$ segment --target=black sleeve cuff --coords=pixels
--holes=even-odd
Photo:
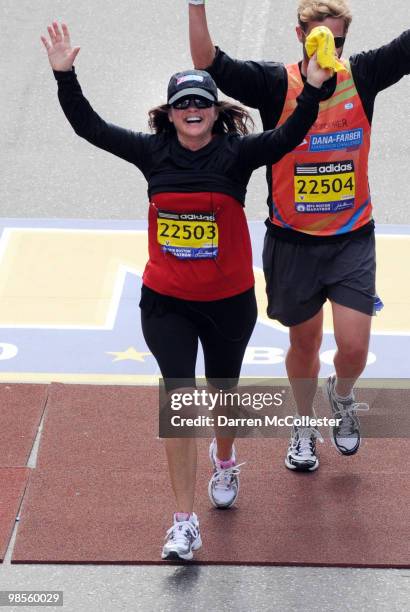
[[[72,78],[76,76],[75,68],[73,65],[70,71],[59,71],[53,70],[53,74],[55,78],[58,82],[62,82],[72,80]]]
[[[213,70],[217,69],[219,64],[220,58],[223,52],[222,52],[218,46],[215,46],[215,56],[212,63],[204,70],[212,74]]]
[[[305,99],[315,100],[314,101],[320,102],[322,98],[322,94],[323,94],[322,88],[318,88],[312,85],[307,82],[305,82],[303,90],[301,96],[302,94]]]

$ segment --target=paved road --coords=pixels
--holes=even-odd
[[[106,120],[140,131],[146,130],[147,109],[163,101],[169,76],[175,71],[191,66],[187,41],[187,22],[184,1],[161,0],[132,2],[127,0],[102,4],[94,0],[86,3],[72,3],[50,0],[38,2],[1,0],[0,49],[2,60],[0,70],[2,120],[0,124],[0,139],[3,144],[0,154],[0,187],[1,217],[117,218],[124,219],[144,218],[146,214],[146,183],[135,167],[93,147],[75,135],[63,116],[56,97],[56,87],[39,36],[51,19],[66,20],[71,29],[73,43],[82,47],[75,65],[84,91],[94,107]],[[269,1],[229,0],[216,2],[209,0],[210,27],[216,43],[236,57],[290,61],[299,58],[300,50],[294,31],[296,0]],[[408,169],[410,129],[408,102],[410,95],[410,79],[405,80],[379,96],[376,106],[370,175],[377,222],[382,223],[408,223]],[[368,0],[354,0],[355,17],[346,49],[347,54],[381,45],[402,32],[410,18],[409,6],[402,0],[392,0],[369,10]],[[247,205],[249,219],[263,219],[265,214],[266,187],[262,168],[254,176],[250,185]]]
[[[52,19],[65,20],[70,26],[74,43],[83,46],[75,66],[86,95],[104,119],[135,130],[146,130],[146,110],[164,99],[169,74],[189,66],[185,1],[158,0],[73,3],[52,0],[30,1],[0,0],[0,104],[2,120],[0,124],[0,200],[2,217],[112,218],[135,219],[146,217],[145,183],[134,167],[78,140],[65,120],[56,99],[56,87],[38,36]],[[369,570],[290,568],[215,568],[10,566],[12,542],[6,562],[0,569],[2,589],[51,588],[66,590],[66,610],[139,610],[214,609],[299,611],[368,610],[403,611],[408,604],[410,593],[409,572]],[[236,57],[293,61],[301,52],[294,33],[296,0],[238,0],[208,1],[210,22],[215,42]],[[408,174],[410,123],[408,108],[410,83],[408,79],[380,95],[376,107],[370,175],[377,220],[381,223],[408,223]],[[370,4],[366,0],[353,0],[355,18],[346,49],[348,53],[385,44],[409,25],[409,5],[401,0]],[[250,219],[264,219],[266,190],[263,169],[254,175],[249,191],[248,214]]]

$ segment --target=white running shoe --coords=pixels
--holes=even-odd
[[[244,463],[223,469],[218,466],[216,455],[217,446],[216,439],[213,439],[209,448],[209,455],[213,468],[214,472],[209,482],[208,489],[209,497],[213,505],[217,508],[228,508],[232,506],[238,497],[239,489],[239,480],[240,468]],[[235,449],[233,445],[231,459],[236,462]]]
[[[167,560],[176,560],[180,559],[185,560],[192,560],[193,556],[193,552],[201,548],[202,542],[199,527],[199,522],[196,514],[192,513],[189,520],[178,521],[175,513],[174,516],[174,525],[166,532],[165,543],[162,552],[162,559]]]
[[[369,410],[368,404],[356,402],[352,391],[351,397],[342,400],[336,397],[335,387],[336,381],[336,375],[334,374],[328,378],[325,388],[325,393],[330,404],[331,410],[334,418],[342,420],[340,424],[330,428],[331,439],[333,444],[339,453],[343,455],[353,455],[358,451],[361,443],[360,424],[356,411],[361,410],[365,411]]]
[[[305,471],[315,471],[319,466],[319,461],[316,455],[316,439],[323,443],[323,439],[318,430],[313,427],[298,427],[294,425],[291,434],[290,442],[285,460],[286,467],[292,470]]]

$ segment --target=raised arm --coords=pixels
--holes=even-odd
[[[191,55],[194,66],[198,69],[205,69],[211,74],[220,90],[227,95],[250,107],[257,108],[263,106],[267,99],[271,99],[283,94],[283,82],[284,66],[279,64],[239,60],[233,59],[214,45],[209,33],[204,0],[189,0],[189,26]]]
[[[189,31],[191,55],[195,69],[204,69],[211,65],[215,56],[215,49],[209,32],[206,15],[204,0],[189,0]]]
[[[48,26],[49,40],[41,35],[41,39],[47,51],[49,61],[58,84],[58,97],[64,113],[77,135],[85,139],[92,144],[125,160],[136,165],[143,171],[147,142],[152,136],[131,131],[106,122],[95,112],[83,94],[76,75],[73,63],[81,47],[72,47],[67,24],[62,24],[61,31],[57,22],[53,22],[52,26]]]
[[[321,88],[323,82],[332,76],[331,71],[322,69],[317,64],[315,54],[309,62],[307,73],[307,81],[302,92],[297,99],[297,106],[293,113],[281,127],[258,134],[243,137],[240,158],[240,162],[244,168],[255,169],[263,165],[276,163],[285,155],[298,146],[312,126],[317,117],[322,93]]]
[[[351,63],[355,70],[358,77],[357,87],[369,91],[371,91],[374,95],[399,81],[405,75],[410,74],[410,30],[407,30],[398,37],[389,43],[377,49],[357,54],[351,57]]]

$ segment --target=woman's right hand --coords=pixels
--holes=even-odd
[[[46,48],[50,64],[53,70],[58,71],[70,71],[77,55],[80,50],[80,47],[71,47],[70,37],[67,25],[63,23],[61,24],[62,30],[62,34],[56,21],[51,24],[53,25],[47,27],[50,38],[50,40],[43,36],[41,36],[41,40]]]

